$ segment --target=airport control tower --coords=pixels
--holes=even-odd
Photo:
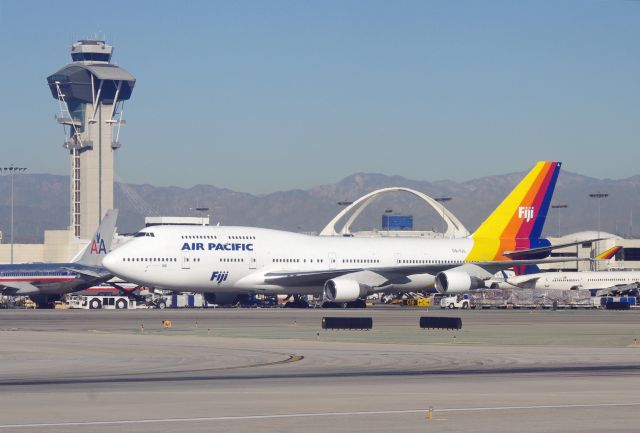
[[[75,237],[87,239],[92,235],[107,210],[113,207],[114,171],[114,153],[121,145],[118,139],[121,126],[125,123],[123,117],[123,105],[131,96],[136,79],[125,70],[110,63],[113,47],[101,40],[80,40],[72,45],[71,52],[72,62],[47,78],[49,87],[54,98],[59,101],[60,113],[56,120],[65,128],[65,142],[63,147],[69,151],[71,163],[71,179],[70,224]]]

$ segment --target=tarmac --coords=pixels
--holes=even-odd
[[[0,310],[0,433],[9,432],[341,432],[640,432],[640,311],[568,310],[564,311],[518,310],[448,311],[393,307],[380,307],[366,310],[229,309],[96,311],[92,310]],[[322,316],[372,316],[372,331],[321,330]],[[421,330],[417,322],[421,315],[461,316],[463,330]],[[163,328],[164,319],[172,321],[170,329]]]

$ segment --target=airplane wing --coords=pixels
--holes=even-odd
[[[598,290],[598,296],[607,295],[620,295],[630,293],[640,288],[640,283],[636,282],[636,283],[625,284],[621,284],[615,285]]]
[[[365,270],[362,268],[352,268],[350,269],[311,271],[269,272],[264,275],[264,282],[267,284],[271,284],[294,287],[301,286],[323,285],[326,280]]]
[[[0,291],[4,294],[13,296],[18,295],[30,295],[37,294],[41,291],[39,288],[31,283],[27,282],[1,282],[0,287],[5,288]]]
[[[399,278],[419,274],[429,274],[434,275],[443,271],[467,264],[475,265],[485,270],[490,274],[515,266],[534,264],[555,263],[569,261],[573,262],[577,259],[557,258],[558,259],[535,260],[510,260],[448,264],[427,264],[398,266],[339,269],[303,271],[287,271],[267,272],[264,276],[264,284],[273,284],[288,287],[311,286],[322,286],[327,280],[359,272],[368,271],[383,275],[389,279]]]

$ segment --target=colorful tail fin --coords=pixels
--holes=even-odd
[[[101,266],[103,257],[110,252],[112,242],[114,237],[116,222],[118,214],[118,209],[112,209],[106,213],[92,239],[81,252],[72,259],[72,263],[76,263],[89,266]]]
[[[618,251],[623,248],[620,246],[615,246],[611,248],[596,256],[596,259],[600,259],[607,260],[611,259],[614,255],[618,253]]]
[[[472,261],[480,261],[506,259],[501,254],[505,251],[513,251],[541,246],[540,237],[549,207],[561,165],[561,162],[538,162],[534,167],[472,235],[474,246],[467,260]]]

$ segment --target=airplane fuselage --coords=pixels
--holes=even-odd
[[[524,288],[569,290],[574,289],[584,289],[595,290],[640,283],[640,272],[636,271],[589,271],[585,272],[546,272],[541,274],[537,274],[518,276],[508,278],[507,282],[513,285]]]
[[[273,272],[286,273],[356,269],[361,272],[371,269],[408,267],[432,264],[454,265],[463,263],[473,244],[471,239],[453,239],[322,237],[275,230],[249,227],[164,226],[145,229],[139,233],[149,232],[154,236],[140,236],[126,243],[108,255],[104,264],[125,280],[159,288],[200,292],[273,293],[321,293],[322,283],[301,283],[296,287],[265,283],[265,276]],[[434,276],[420,271],[413,279],[410,274],[401,284],[403,289],[426,289],[434,286]],[[370,275],[372,285],[383,284],[379,276]]]
[[[0,293],[12,295],[57,295],[82,290],[93,285],[101,283],[111,278],[111,274],[104,268],[95,268],[74,264],[75,268],[81,269],[85,268],[94,272],[101,269],[103,277],[96,277],[80,274],[69,269],[70,263],[30,263],[26,264],[9,264],[0,266]]]

